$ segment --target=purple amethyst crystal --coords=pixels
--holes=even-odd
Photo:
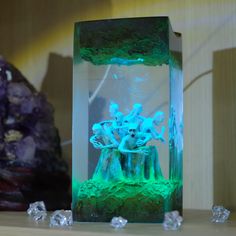
[[[30,84],[16,68],[0,57],[0,210],[26,210],[30,202],[40,201],[44,201],[48,210],[60,209],[70,208],[70,199],[69,190],[70,182],[67,165],[61,156],[60,138],[57,129],[54,124],[53,108],[42,93],[36,91],[34,87]]]
[[[7,91],[7,98],[10,103],[10,104],[21,105],[23,102],[28,100],[32,96],[32,92],[31,91],[24,82],[17,83],[12,82],[8,84]]]

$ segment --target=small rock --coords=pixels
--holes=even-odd
[[[110,224],[111,224],[111,226],[117,229],[124,228],[126,225],[128,221],[128,220],[123,218],[120,216],[118,217],[113,217]]]
[[[224,223],[229,217],[230,213],[231,212],[222,206],[214,206],[212,207],[212,211],[213,217],[212,215],[211,221],[214,223]]]
[[[169,212],[165,213],[165,217],[164,219],[163,226],[165,230],[178,230],[181,226],[183,219],[179,214],[179,212],[177,211],[171,211],[173,212]]]
[[[50,226],[57,226],[55,227],[62,226],[69,226],[73,224],[73,222],[72,211],[70,210],[58,210],[54,211],[50,218]]]
[[[46,218],[47,214],[46,208],[44,202],[42,201],[36,201],[38,202],[31,203],[29,206],[29,207],[27,211],[28,215],[29,215],[36,221],[44,220]]]

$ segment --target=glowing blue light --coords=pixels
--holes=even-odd
[[[118,78],[119,78],[117,74],[113,74],[113,79],[118,80]]]
[[[144,62],[144,59],[140,58],[131,60],[132,59],[128,59],[115,57],[113,58],[109,61],[113,64],[124,65],[131,65],[138,64]]]
[[[145,79],[146,78],[138,77],[134,77],[134,81],[137,82],[143,82]]]

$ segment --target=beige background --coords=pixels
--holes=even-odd
[[[60,130],[62,141],[70,139],[71,135],[71,106],[73,23],[80,20],[142,16],[169,16],[174,30],[183,34],[183,53],[185,85],[184,103],[185,115],[184,184],[184,208],[209,209],[213,203],[222,204],[228,207],[236,208],[236,185],[235,181],[236,159],[236,129],[235,125],[236,111],[235,105],[236,91],[235,85],[236,49],[236,0],[230,0],[96,0],[11,0],[5,1],[1,0],[0,27],[0,53],[8,60],[17,66],[33,84],[47,94],[48,98],[54,105],[56,109],[56,123]],[[70,145],[64,148],[64,156],[70,163],[71,159]]]

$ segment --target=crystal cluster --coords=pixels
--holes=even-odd
[[[165,217],[164,219],[163,226],[165,230],[178,230],[181,226],[183,219],[179,214],[179,212],[177,211],[171,211],[173,212],[169,212],[165,213]]]
[[[60,139],[57,129],[54,124],[54,111],[52,106],[41,92],[38,92],[16,68],[0,57],[0,192],[2,193],[0,197],[0,210],[26,210],[30,202],[38,201],[38,199],[45,201],[49,209],[66,208],[70,206],[70,199],[69,190],[70,180],[67,165],[61,157]]]
[[[72,211],[70,210],[57,210],[54,212],[53,213],[50,218],[50,226],[69,226],[73,224]]]
[[[110,224],[111,224],[111,226],[117,229],[124,228],[126,225],[128,221],[128,220],[125,219],[120,216],[118,217],[113,217]]]
[[[46,218],[47,214],[46,208],[44,202],[42,201],[37,201],[39,202],[35,202],[30,204],[28,209],[27,211],[28,215],[29,215],[36,221],[44,220]]]
[[[212,207],[212,211],[213,217],[212,215],[211,221],[214,223],[224,223],[229,217],[230,213],[231,212],[222,206],[214,206]]]

